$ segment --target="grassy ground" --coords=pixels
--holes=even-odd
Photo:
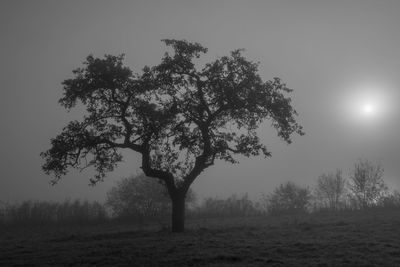
[[[400,210],[395,211],[378,211],[331,214],[317,214],[304,216],[268,217],[223,219],[191,220],[187,221],[187,232],[180,234],[173,234],[156,226],[140,229],[136,227],[122,224],[116,225],[105,224],[91,227],[27,228],[2,229],[0,233],[0,266],[21,266],[25,265],[50,266],[192,266],[342,266],[400,266]]]

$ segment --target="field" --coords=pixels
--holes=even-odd
[[[400,210],[363,212],[342,212],[335,214],[317,214],[297,216],[209,219],[187,220],[187,232],[180,234],[173,234],[157,225],[141,227],[124,224],[107,224],[79,227],[17,227],[0,230],[0,266],[174,266],[352,266],[400,266]]]

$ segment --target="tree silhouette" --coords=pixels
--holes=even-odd
[[[242,50],[234,50],[229,56],[225,56],[205,65],[201,70],[197,69],[193,61],[208,50],[202,46],[182,40],[163,40],[166,45],[172,47],[173,54],[166,53],[158,66],[144,67],[141,74],[135,74],[127,67],[123,66],[123,55],[117,56],[106,55],[103,59],[88,56],[83,68],[79,68],[73,71],[75,77],[64,81],[64,95],[58,102],[67,109],[71,109],[80,101],[86,108],[87,112],[82,121],[71,121],[57,137],[51,140],[51,148],[40,155],[45,159],[43,168],[46,173],[54,176],[53,182],[57,182],[71,168],[85,168],[92,165],[97,172],[91,180],[92,184],[102,180],[108,172],[112,171],[122,159],[119,149],[129,149],[140,153],[142,158],[141,166],[146,176],[161,179],[166,186],[172,201],[172,232],[184,232],[184,218],[185,196],[190,186],[203,170],[220,160],[236,163],[235,155],[254,156],[260,155],[271,156],[265,145],[261,144],[256,131],[263,120],[270,119],[278,135],[289,144],[293,133],[303,134],[302,128],[295,120],[296,112],[291,105],[291,99],[284,94],[292,91],[277,78],[264,83],[258,73],[258,64],[247,60],[242,55]]]

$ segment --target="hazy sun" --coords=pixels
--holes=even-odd
[[[376,110],[375,105],[371,103],[364,103],[362,107],[362,108],[361,112],[366,116],[373,116],[375,114]]]
[[[376,85],[370,84],[358,84],[350,87],[347,93],[344,97],[344,112],[345,116],[351,119],[352,123],[359,122],[376,125],[376,123],[383,120],[389,115],[391,106],[392,99],[388,98],[388,89],[384,85],[374,84]]]
[[[362,120],[365,121],[365,120],[370,121],[380,116],[382,112],[383,107],[383,103],[382,102],[376,94],[372,96],[371,94],[362,94],[355,98],[353,110],[354,115],[358,117]]]

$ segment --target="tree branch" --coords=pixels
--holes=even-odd
[[[176,191],[176,189],[177,189],[175,184],[174,177],[171,172],[156,169],[152,168],[151,165],[150,150],[148,144],[149,140],[148,140],[141,146],[142,162],[142,167],[141,167],[146,176],[157,178],[164,181],[167,187],[170,194]]]

